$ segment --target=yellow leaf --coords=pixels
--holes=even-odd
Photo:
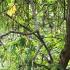
[[[12,6],[11,6],[7,12],[7,13],[9,16],[13,16],[16,12],[16,6],[14,5]]]

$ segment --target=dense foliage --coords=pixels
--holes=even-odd
[[[66,8],[67,10],[66,3],[68,3],[63,0],[1,0],[0,3],[0,70],[2,69],[13,70],[57,70],[57,67],[59,67],[58,62],[59,64],[59,58],[61,50],[64,48],[65,41],[66,27],[65,14],[66,16]]]

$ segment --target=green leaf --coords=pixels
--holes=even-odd
[[[26,39],[22,37],[20,37],[18,41],[18,45],[22,47],[25,46],[26,42]]]
[[[14,4],[14,0],[6,0],[8,4],[8,6],[12,6]]]

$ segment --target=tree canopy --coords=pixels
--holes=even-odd
[[[67,29],[66,25],[67,21],[66,20],[68,12],[67,10],[69,6],[67,0],[0,0],[0,70],[2,69],[13,70],[57,70],[57,68],[60,68],[62,70],[62,66],[58,63],[60,63],[60,57],[62,50],[63,49],[64,49],[66,37],[64,36],[67,34],[66,29]],[[69,70],[70,64],[70,62],[69,61],[67,67]]]

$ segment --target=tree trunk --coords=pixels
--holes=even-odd
[[[63,50],[61,51],[59,64],[60,64],[63,69],[64,70],[65,70],[68,64],[70,57],[70,0],[67,0],[67,10],[66,23],[66,37],[65,46]],[[58,69],[61,70],[61,69],[62,68]]]

